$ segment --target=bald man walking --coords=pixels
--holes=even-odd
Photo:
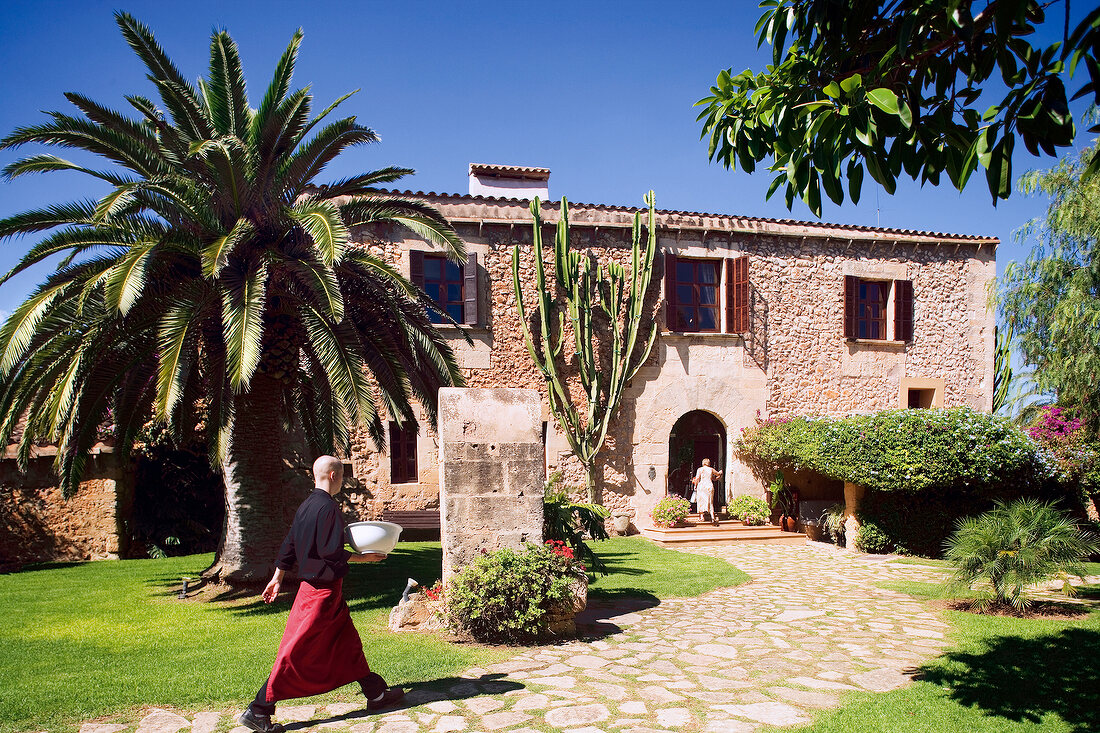
[[[353,554],[344,549],[344,524],[335,497],[342,489],[343,463],[333,456],[322,456],[313,463],[315,489],[300,506],[280,550],[274,574],[262,593],[263,600],[269,604],[277,598],[285,572],[297,564],[301,582],[292,607],[271,674],[257,693],[256,698],[238,719],[240,724],[258,733],[282,733],[284,727],[271,721],[277,701],[321,694],[358,680],[370,710],[384,709],[400,701],[405,693],[399,688],[388,688],[382,677],[371,672],[364,655],[362,643],[342,594],[342,580],[348,571],[348,562],[378,562],[386,557],[380,553]]]

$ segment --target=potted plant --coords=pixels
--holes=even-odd
[[[682,525],[690,510],[690,504],[688,500],[681,497],[667,496],[658,501],[651,513],[652,519],[656,527],[668,528]]]
[[[774,478],[768,487],[771,498],[771,510],[780,512],[780,526],[783,531],[797,531],[797,507],[798,501],[797,492],[786,486],[782,470],[777,470]]]
[[[756,526],[765,524],[770,516],[770,512],[767,503],[762,499],[748,495],[742,495],[737,497],[729,504],[728,509],[730,516],[740,519],[745,525]]]

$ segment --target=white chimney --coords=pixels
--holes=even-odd
[[[524,199],[532,200],[536,196],[545,201],[549,199],[548,183],[550,172],[548,168],[509,166],[489,164],[469,164],[469,195]]]

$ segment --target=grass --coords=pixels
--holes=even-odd
[[[147,705],[184,710],[239,709],[250,700],[270,669],[291,603],[288,594],[269,607],[254,597],[234,602],[177,601],[181,576],[197,577],[211,561],[210,554],[169,559],[39,565],[0,578],[0,733],[32,730],[73,731],[81,721],[109,716],[112,722],[133,722]],[[410,576],[427,586],[440,576],[441,551],[439,542],[401,543],[385,563],[352,565],[344,592],[365,645],[370,665],[392,684],[450,685],[455,672],[510,657],[515,650],[449,643],[429,634],[395,634],[387,630],[388,613]],[[612,572],[597,579],[590,592],[593,599],[617,599],[628,596],[650,599],[689,596],[746,581],[749,577],[721,560],[664,550],[638,538],[617,538],[593,545]],[[312,701],[356,700],[353,685]]]
[[[1073,620],[1025,619],[945,611],[943,616],[951,624],[954,647],[920,667],[911,686],[887,693],[849,693],[841,707],[821,713],[812,725],[798,730],[817,733],[959,731],[970,733],[1021,733],[1027,731],[1081,733],[1100,730],[1100,609],[1094,608],[1089,614]],[[928,600],[943,597],[937,584],[907,583],[890,586]],[[1100,600],[1100,585],[1082,589],[1081,596]]]
[[[41,566],[0,577],[0,649],[0,732],[74,729],[76,722],[105,715],[134,714],[145,704],[188,709],[238,707],[250,700],[270,670],[290,607],[290,595],[269,606],[253,598],[235,603],[206,603],[176,600],[182,576],[196,577],[211,562],[210,554],[179,558]],[[344,591],[373,668],[394,684],[424,683],[449,677],[466,668],[508,657],[507,650],[449,644],[431,635],[390,633],[386,628],[389,610],[396,602],[408,576],[428,585],[440,576],[440,543],[402,543],[385,563],[352,565]],[[318,699],[355,699],[352,686]]]
[[[746,582],[750,579],[747,574],[720,559],[669,550],[637,537],[618,537],[589,544],[610,569],[608,576],[596,576],[595,582],[589,587],[589,598],[599,600],[612,600],[624,597],[659,599],[679,597],[694,597],[719,587],[732,587]]]

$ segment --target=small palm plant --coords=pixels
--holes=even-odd
[[[973,605],[974,610],[985,611],[991,607],[1010,608],[1020,611],[1027,610],[1032,600],[1027,593],[1029,587],[1043,581],[1062,579],[1064,593],[1071,596],[1075,592],[1068,579],[1085,575],[1080,561],[1098,550],[1097,538],[1090,533],[1082,531],[1053,504],[1030,498],[1023,498],[1007,504],[998,501],[994,509],[980,516],[960,519],[955,533],[945,542],[945,557],[956,569],[947,582],[949,591],[956,595],[966,591],[977,592]]]

